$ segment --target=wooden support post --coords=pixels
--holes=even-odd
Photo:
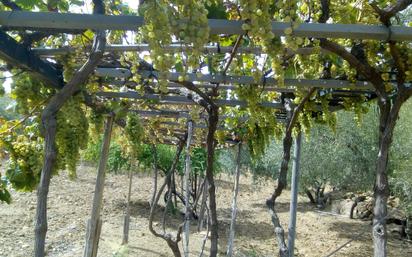
[[[153,159],[153,191],[152,196],[150,202],[150,206],[152,207],[154,203],[157,190],[158,170],[157,147],[153,143],[152,147]]]
[[[239,189],[240,169],[240,165],[241,145],[241,141],[238,145],[236,160],[236,167],[234,185],[232,204],[232,216],[231,220],[229,236],[228,243],[227,256],[229,257],[233,256],[233,250],[235,233],[235,229],[237,213],[237,197]]]
[[[130,221],[130,208],[131,192],[133,176],[133,169],[130,169],[129,174],[129,185],[127,199],[126,212],[124,221],[123,236],[122,244],[127,244],[128,242],[129,235]]]
[[[288,241],[289,257],[294,257],[294,246],[295,242],[296,224],[297,206],[298,188],[299,176],[300,160],[301,144],[302,136],[300,131],[295,139],[295,144],[293,156],[292,178],[291,185],[291,191],[290,214],[290,220],[288,228]]]
[[[98,246],[102,223],[100,217],[100,213],[102,205],[103,193],[105,178],[105,174],[108,156],[110,144],[112,128],[114,118],[114,114],[107,117],[106,123],[103,142],[99,164],[93,201],[93,205],[92,210],[91,217],[88,222],[87,228],[86,241],[84,252],[84,257],[96,257],[97,255]]]
[[[184,234],[183,241],[184,255],[185,257],[189,257],[189,241],[190,229],[191,211],[189,202],[190,200],[191,195],[190,190],[189,178],[191,171],[191,167],[190,148],[192,139],[193,131],[193,122],[192,120],[188,120],[187,127],[188,125],[188,132],[186,148],[185,165],[185,172],[183,180],[185,193],[185,211]]]

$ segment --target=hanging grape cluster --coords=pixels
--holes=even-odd
[[[30,191],[35,189],[39,180],[42,167],[43,153],[43,140],[39,134],[39,120],[34,118],[30,124],[17,130],[11,130],[5,125],[1,128],[2,134],[0,137],[0,146],[5,149],[9,156],[9,159],[6,168],[6,180],[16,189],[24,191]]]
[[[126,136],[128,140],[128,143],[131,147],[130,151],[132,156],[136,157],[139,153],[141,146],[143,143],[144,131],[142,126],[141,125],[140,118],[138,114],[134,113],[129,113],[127,117],[127,123],[125,129]]]
[[[88,136],[88,132],[87,134],[89,124],[85,112],[82,107],[82,96],[75,96],[68,100],[58,113],[57,116],[57,131],[56,135],[57,157],[57,169],[67,169],[71,177],[76,177],[76,166],[80,157],[80,150],[87,148]]]
[[[169,53],[165,50],[165,46],[170,45],[172,41],[171,33],[172,31],[169,20],[169,10],[168,1],[161,0],[157,1],[144,1],[143,5],[140,7],[144,15],[145,24],[142,28],[143,37],[148,43],[151,49],[150,53],[151,59],[155,68],[161,71],[166,71],[170,69],[174,63],[173,55]],[[167,82],[165,78],[160,77],[158,78],[159,86],[159,90],[162,92],[167,93]],[[137,73],[138,66],[132,69],[132,72]]]
[[[209,38],[209,29],[207,16],[208,12],[205,6],[205,1],[191,0],[172,0],[173,7],[171,10],[171,24],[174,34],[181,42],[181,43],[191,47],[190,53],[186,57],[186,72],[188,68],[198,68],[199,64],[199,58],[203,52],[203,48]]]
[[[282,125],[277,122],[276,117],[276,111],[272,108],[265,107],[261,105],[261,102],[269,100],[268,96],[264,94],[257,85],[243,85],[236,88],[236,93],[239,99],[246,101],[248,105],[245,112],[237,110],[233,113],[235,117],[240,114],[233,122],[233,128],[236,128],[236,132],[242,140],[248,143],[252,157],[257,158],[263,154],[270,142],[274,136],[279,137],[282,133]],[[244,119],[245,115],[249,115],[245,121]],[[239,129],[239,124],[243,124],[241,126]],[[239,121],[243,119],[243,122]]]

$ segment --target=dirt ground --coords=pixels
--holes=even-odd
[[[152,184],[150,176],[145,173],[135,177],[133,185],[131,229],[128,247],[121,246],[124,213],[128,179],[126,175],[107,174],[104,196],[103,224],[98,256],[173,256],[164,241],[153,236],[147,229],[148,223],[150,193]],[[96,173],[94,168],[83,167],[78,170],[78,180],[70,181],[65,173],[52,179],[49,195],[47,249],[48,256],[82,256],[84,243],[86,221],[90,214]],[[299,199],[297,226],[296,256],[325,256],[349,240],[356,238],[333,256],[363,257],[372,255],[371,227],[370,223],[317,212],[302,195]],[[273,180],[253,184],[250,178],[242,176],[240,189],[238,218],[236,230],[235,251],[237,256],[276,256],[277,247],[269,215],[263,202],[270,194],[275,184]],[[9,205],[0,204],[0,257],[22,257],[33,256],[33,224],[36,201],[36,193],[23,193],[12,191],[13,202]],[[216,177],[220,237],[219,248],[220,256],[224,256],[230,220],[232,188],[231,178],[227,176]],[[412,243],[400,239],[392,233],[389,242],[389,256],[412,256]],[[191,256],[199,256],[201,244],[206,232],[196,232],[196,221],[191,224],[190,250]],[[287,229],[289,202],[289,191],[285,191],[278,201],[277,208],[282,223]],[[175,231],[181,217],[177,215],[168,219],[166,228],[170,231]],[[161,230],[159,223],[162,213],[160,208],[154,228]],[[207,256],[208,243],[204,255]]]

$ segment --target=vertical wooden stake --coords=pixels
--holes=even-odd
[[[133,171],[134,170],[130,169],[129,174],[129,184],[127,200],[126,211],[124,222],[123,235],[122,245],[123,244],[127,244],[128,242],[129,233],[130,223],[130,206],[131,192],[133,176]]]
[[[84,252],[84,257],[96,257],[97,255],[98,246],[102,223],[100,217],[100,213],[102,205],[103,193],[105,177],[105,174],[108,156],[110,144],[114,115],[107,116],[107,119],[105,125],[104,137],[103,142],[99,164],[94,194],[92,211],[91,216],[88,222],[86,238],[86,242]]]
[[[233,256],[233,250],[235,233],[235,229],[237,213],[237,197],[239,189],[240,169],[240,161],[241,147],[241,143],[238,143],[238,146],[236,160],[236,167],[234,185],[233,193],[232,206],[232,212],[230,228],[229,235],[228,243],[227,256],[229,257]]]
[[[185,196],[185,215],[183,244],[184,250],[184,255],[185,257],[189,257],[189,241],[190,227],[191,213],[189,201],[191,196],[190,191],[189,178],[191,171],[191,170],[190,147],[192,139],[193,131],[193,122],[192,120],[188,120],[187,127],[188,125],[188,132],[186,149],[185,168],[185,172],[183,182],[184,182]]]
[[[204,226],[204,224],[205,215],[207,202],[208,190],[208,185],[207,180],[208,179],[204,178],[202,190],[201,195],[202,193],[201,206],[198,219],[198,225],[197,229],[199,233],[203,228]]]
[[[288,241],[289,257],[294,257],[294,248],[296,228],[297,201],[298,193],[299,172],[300,164],[301,139],[302,138],[300,131],[295,139],[295,144],[293,160],[292,174],[291,189],[290,215],[290,220],[288,230]]]
[[[157,163],[158,159],[157,154],[157,149],[156,145],[153,144],[152,146],[153,156],[153,190],[152,197],[150,201],[150,206],[152,207],[154,202],[156,193],[157,191],[157,186],[158,168]]]

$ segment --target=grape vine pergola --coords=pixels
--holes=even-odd
[[[186,168],[184,181],[187,186],[190,158],[189,151],[192,138],[207,147],[206,180],[208,203],[210,238],[210,256],[217,256],[218,228],[213,171],[213,159],[217,133],[223,134],[223,140],[265,143],[269,133],[275,134],[278,128],[263,129],[271,122],[277,122],[282,127],[284,152],[277,187],[266,203],[269,210],[280,250],[280,256],[293,256],[301,133],[307,126],[308,120],[325,118],[324,123],[334,123],[330,113],[343,109],[357,109],[365,102],[376,100],[380,109],[379,142],[375,190],[375,203],[373,233],[375,257],[387,256],[386,237],[387,199],[389,195],[387,176],[388,153],[400,107],[412,94],[412,54],[411,49],[412,27],[391,25],[391,18],[411,5],[412,1],[404,0],[384,8],[374,2],[369,3],[377,18],[375,24],[337,24],[329,21],[330,3],[324,0],[320,1],[318,21],[309,16],[308,22],[296,23],[290,17],[282,22],[269,21],[263,25],[270,29],[261,31],[254,26],[254,19],[259,20],[265,10],[251,11],[244,0],[239,8],[247,18],[237,20],[209,19],[203,25],[209,28],[208,34],[237,38],[228,46],[212,43],[200,45],[196,42],[179,42],[178,37],[186,38],[181,34],[175,35],[170,44],[155,45],[156,29],[152,25],[159,21],[150,19],[150,14],[143,16],[105,15],[105,7],[102,1],[94,0],[94,14],[82,14],[51,12],[27,12],[7,1],[0,1],[14,11],[0,11],[0,58],[10,65],[26,71],[43,82],[48,87],[56,89],[56,93],[50,98],[42,113],[44,144],[44,160],[38,190],[35,251],[36,257],[43,257],[47,226],[47,195],[52,171],[56,162],[56,139],[57,115],[66,102],[76,94],[83,93],[84,103],[96,112],[107,113],[107,118],[91,219],[89,221],[84,257],[96,256],[101,226],[100,213],[103,192],[104,176],[111,131],[114,122],[123,127],[127,126],[126,119],[116,119],[117,112],[103,104],[108,102],[120,104],[123,112],[138,114],[144,127],[156,117],[162,119],[156,130],[165,134],[165,143],[177,144],[177,158],[182,151],[186,142]],[[290,59],[296,56],[325,56],[336,56],[334,66],[348,64],[347,69],[354,71],[352,75],[333,79],[331,75],[332,62],[324,61],[321,65],[324,74],[305,77],[293,72],[286,78],[277,76]],[[28,45],[16,40],[15,35],[22,31],[50,35],[83,33],[88,30],[93,30],[93,44],[82,49],[62,44],[59,49]],[[285,187],[293,133],[296,132],[296,142],[292,186],[291,216],[288,245],[285,244],[284,234],[275,210],[275,201]],[[203,60],[216,55],[223,56],[222,71],[212,71],[209,64],[208,69],[180,70],[176,67],[166,70],[158,67],[167,66],[162,58],[174,54],[202,56]],[[136,31],[142,27],[147,30],[149,44],[107,44],[106,31]],[[260,67],[261,73],[228,74],[235,59],[244,55],[261,62],[270,57],[274,63],[272,69]],[[377,56],[389,55],[391,64],[382,64],[387,70],[381,70],[368,63],[363,45],[356,42],[380,42],[380,46],[387,46],[388,51]],[[182,230],[188,235],[188,222],[180,227],[176,237],[155,231],[150,221],[149,229],[155,236],[164,238],[176,257],[181,255],[178,245]],[[70,81],[62,74],[67,67],[56,65],[63,58],[74,58],[84,51],[90,51],[87,62],[80,67],[70,63],[72,72]],[[176,161],[151,205],[151,215],[176,166]],[[274,37],[281,38],[278,42],[283,60],[277,60],[269,43]],[[246,46],[241,42],[257,36],[264,39],[266,34],[271,34],[263,44]],[[161,58],[147,62],[138,56],[144,52],[158,53]],[[175,26],[184,28],[189,23],[188,17],[175,21]],[[240,129],[250,123],[262,130],[245,132]],[[205,138],[193,135],[193,129],[207,132]],[[188,257],[189,241],[184,236],[184,255]],[[353,48],[332,40],[343,39],[353,43]],[[132,63],[123,56],[129,52],[136,57]],[[182,123],[175,120],[186,120],[188,129],[182,129]],[[310,43],[289,43],[302,38]],[[93,89],[82,87],[86,82],[95,85]],[[259,120],[259,112],[267,113],[263,120]],[[256,133],[264,133],[264,139],[257,139]],[[236,189],[234,199],[234,216],[236,212]],[[229,247],[227,255],[232,256],[233,248]],[[265,6],[266,1],[257,1],[259,5]],[[190,212],[186,204],[186,216]],[[183,4],[176,0],[176,6]],[[126,98],[127,104],[121,105]]]

